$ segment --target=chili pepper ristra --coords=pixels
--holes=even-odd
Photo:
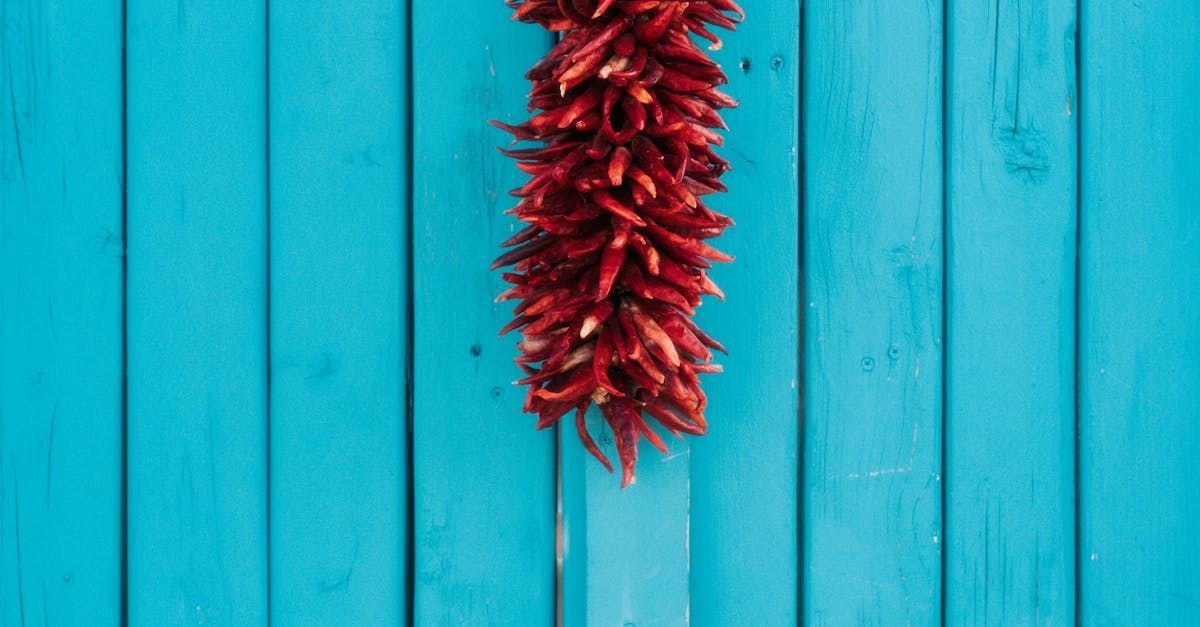
[[[509,249],[492,267],[515,266],[502,277],[513,285],[496,300],[517,299],[516,318],[500,332],[522,331],[517,362],[527,376],[516,383],[529,386],[524,410],[538,415],[537,428],[548,428],[573,410],[578,434],[587,450],[611,471],[613,467],[585,428],[584,416],[591,404],[596,404],[612,430],[622,470],[622,487],[633,482],[640,437],[666,453],[666,445],[648,423],[651,419],[677,436],[706,433],[705,398],[697,375],[722,371],[710,351],[725,349],[691,319],[703,295],[724,296],[706,274],[712,263],[733,260],[706,243],[734,222],[709,208],[703,197],[726,189],[719,179],[731,166],[713,150],[724,142],[715,129],[727,128],[717,111],[737,103],[716,88],[728,81],[722,69],[697,45],[696,36],[721,46],[710,26],[732,29],[744,14],[732,0],[508,0],[515,18],[561,34],[558,44],[525,75],[534,84],[528,98],[533,117],[520,125],[492,122],[521,141],[541,142],[535,148],[503,149],[531,178],[512,194],[521,200],[509,212],[528,225],[501,245]]]

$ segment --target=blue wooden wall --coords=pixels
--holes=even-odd
[[[523,116],[526,68],[550,47],[548,34],[510,21],[504,3],[377,0],[3,0],[0,67],[0,625],[613,625],[1200,625],[1200,258],[1200,4],[1188,0],[744,0],[750,19],[716,52],[743,107],[729,114],[730,192],[717,203],[739,223],[720,242],[738,261],[714,272],[729,300],[707,304],[698,317],[730,347],[723,375],[709,379],[711,434],[673,446],[667,458],[645,450],[637,484],[626,491],[581,452],[572,434],[536,433],[514,386],[513,340],[495,337],[511,310],[491,302],[502,283],[487,265],[515,224],[502,214],[521,175],[494,147],[506,140],[486,122]]]

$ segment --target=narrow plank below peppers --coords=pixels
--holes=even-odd
[[[537,428],[548,428],[572,411],[582,444],[607,468],[613,468],[587,431],[583,417],[591,403],[598,406],[613,434],[622,471],[622,487],[632,484],[640,437],[666,453],[665,445],[649,423],[653,422],[677,436],[706,433],[705,398],[697,376],[722,370],[711,362],[713,350],[725,350],[691,320],[702,295],[724,296],[706,274],[712,263],[733,260],[703,241],[720,235],[733,221],[709,208],[703,197],[726,190],[719,179],[731,166],[714,151],[723,138],[713,130],[727,128],[718,111],[737,103],[718,89],[727,76],[696,43],[696,36],[721,46],[710,26],[732,29],[744,14],[731,0],[509,0],[515,18],[561,34],[560,42],[530,70],[529,121],[516,125],[493,122],[520,141],[533,141],[534,147],[502,150],[531,178],[512,194],[521,200],[509,212],[528,225],[502,245],[509,248],[492,267],[514,266],[503,278],[513,285],[496,300],[519,300],[514,319],[501,333],[521,329],[518,364],[527,375],[516,383],[529,386],[524,410],[538,415]]]

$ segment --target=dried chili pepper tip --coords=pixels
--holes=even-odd
[[[528,71],[530,120],[517,124],[492,122],[518,141],[538,142],[540,147],[502,149],[530,179],[512,193],[521,200],[509,212],[528,225],[505,241],[494,267],[513,266],[503,277],[511,286],[497,300],[518,300],[513,319],[502,332],[521,330],[518,364],[525,374],[517,383],[529,386],[524,410],[538,415],[537,428],[549,427],[574,408],[581,444],[609,470],[613,468],[587,432],[583,413],[595,403],[613,431],[624,486],[634,482],[638,443],[642,437],[664,452],[667,446],[649,426],[650,418],[675,435],[705,433],[704,398],[697,374],[719,372],[710,349],[724,350],[689,318],[703,295],[724,296],[705,272],[711,263],[733,260],[703,241],[720,235],[734,221],[711,210],[703,198],[726,190],[718,179],[731,168],[716,152],[725,124],[717,111],[737,103],[715,87],[728,82],[723,72],[697,44],[692,35],[720,44],[708,27],[731,28],[744,14],[732,0],[510,0],[514,18],[563,34],[547,56]]]

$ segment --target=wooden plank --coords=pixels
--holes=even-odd
[[[122,391],[122,159],[121,2],[11,1],[0,7],[3,92],[0,96],[2,158],[0,192],[0,624],[118,624],[120,609],[120,527]]]
[[[730,194],[718,201],[724,205],[756,208],[753,215],[723,237],[719,244],[738,258],[738,263],[715,273],[734,306],[705,307],[700,321],[731,348],[726,374],[705,380],[710,393],[710,436],[692,441],[692,480],[687,469],[688,443],[671,442],[672,455],[664,460],[647,445],[640,463],[638,484],[622,494],[602,467],[581,452],[573,429],[562,434],[563,481],[565,625],[686,624],[689,619],[707,625],[795,622],[797,593],[796,456],[798,421],[797,360],[798,349],[797,290],[772,289],[771,285],[798,285],[798,5],[746,4],[751,19],[734,34],[722,33],[725,44],[718,56],[732,72],[730,91],[744,103],[726,116],[732,126],[726,151],[735,164]],[[689,565],[688,544],[692,547],[696,562]],[[605,433],[600,420],[594,420],[596,433]]]
[[[855,2],[815,0],[807,5],[804,25],[805,265],[805,469],[803,605],[806,625],[878,623],[938,624],[940,612],[942,163],[942,5],[914,0]]]
[[[562,462],[563,518],[563,609],[565,626],[650,625],[675,626],[689,625],[689,511],[690,503],[688,442],[669,439],[670,456],[664,456],[645,441],[640,447],[636,483],[621,491],[618,474],[611,474],[584,450],[572,425],[560,429]],[[614,440],[600,413],[593,408],[588,417],[588,429],[609,459],[618,460]]]
[[[742,1],[748,19],[733,33],[721,33],[725,45],[713,54],[731,77],[725,90],[740,101],[740,108],[722,113],[730,127],[723,152],[735,169],[724,177],[730,193],[714,198],[715,207],[738,221],[716,244],[736,257],[735,263],[714,267],[713,278],[727,295],[726,302],[711,302],[699,309],[698,322],[728,347],[730,354],[718,356],[726,371],[703,380],[709,399],[710,434],[692,441],[691,595],[693,624],[700,626],[797,624],[798,592],[798,514],[797,455],[799,423],[799,156],[799,2]]]
[[[947,261],[945,595],[946,623],[958,625],[1074,624],[1074,373],[1076,180],[1075,1],[1059,0],[1038,5],[1014,0],[986,3],[960,0],[947,4]]]
[[[1200,487],[1193,470],[1200,443],[1200,364],[1194,357],[1200,349],[1200,160],[1200,120],[1194,111],[1200,96],[1200,5],[1191,0],[1165,0],[1153,3],[1086,2],[1081,13],[1081,144],[1080,443],[1079,546],[1081,619],[1083,625],[1200,625]]]
[[[181,4],[129,0],[127,7],[128,293],[128,608],[130,625],[161,625],[191,622],[251,624],[267,619],[267,390],[265,2],[201,0]]]
[[[505,288],[500,275],[488,269],[501,241],[514,231],[514,222],[502,214],[511,204],[507,192],[525,178],[495,147],[508,139],[486,123],[489,117],[512,122],[524,116],[525,72],[551,46],[551,36],[535,27],[510,23],[508,7],[495,2],[466,11],[452,3],[421,0],[413,5],[414,157],[414,447],[415,623],[420,624],[518,624],[534,627],[553,623],[555,600],[555,474],[553,433],[534,433],[534,418],[521,414],[523,390],[510,384],[520,373],[510,360],[516,355],[515,338],[495,335],[510,318],[511,304],[495,305],[490,297]]]
[[[403,624],[405,616],[407,446],[405,392],[407,350],[405,280],[407,235],[406,14],[399,0],[289,0],[270,3],[270,274],[271,296],[271,615],[276,624]]]

